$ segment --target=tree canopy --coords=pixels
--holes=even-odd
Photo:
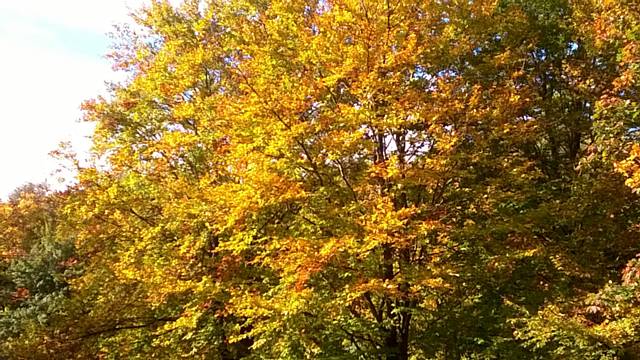
[[[0,206],[0,358],[17,359],[398,359],[636,359],[640,353],[640,45],[640,4],[631,0],[188,0],[178,6],[155,0],[134,14],[136,25],[119,27],[109,59],[128,79],[109,85],[110,95],[84,102],[85,120],[95,123],[91,163],[80,166],[76,185],[61,193],[35,185],[24,186]]]

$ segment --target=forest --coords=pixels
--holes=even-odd
[[[95,125],[89,162],[63,147],[53,153],[78,175],[73,185],[55,192],[44,185],[26,184],[0,203],[0,359],[376,359],[380,360],[537,359],[640,359],[640,2],[633,0],[185,0],[181,5],[155,0],[132,14],[135,24],[116,28],[108,58],[124,80],[107,84],[108,95],[87,94],[82,119]]]

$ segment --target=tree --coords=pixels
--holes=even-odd
[[[73,274],[75,260],[73,241],[59,237],[56,231],[60,218],[59,212],[62,196],[51,192],[46,185],[28,184],[14,191],[9,197],[8,201],[0,204],[0,248],[3,252],[0,261],[0,305],[3,309],[0,313],[0,357],[14,359],[49,359],[64,348],[64,344],[58,341],[56,333],[66,318],[69,300],[69,285],[68,280]],[[67,352],[63,351],[59,356],[63,357]]]
[[[100,357],[237,359],[241,358],[486,359],[620,358],[633,352],[636,345],[636,254],[639,248],[637,186],[637,11],[633,2],[573,0],[381,1],[235,0],[202,2],[188,1],[178,7],[156,0],[136,14],[137,27],[122,28],[110,59],[130,78],[111,87],[111,96],[85,102],[86,120],[95,122],[94,163],[80,172],[78,185],[65,196],[64,219],[56,231],[74,240],[83,273],[69,282],[73,294],[65,324],[74,324],[58,336],[80,357],[97,353]]]

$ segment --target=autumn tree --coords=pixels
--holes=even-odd
[[[7,201],[0,203],[0,294],[0,357],[14,359],[47,359],[66,346],[56,338],[56,333],[65,322],[68,316],[67,311],[70,299],[68,279],[74,274],[74,246],[73,239],[58,237],[57,227],[61,220],[60,211],[62,200],[62,194],[51,192],[46,185],[28,184],[17,189],[10,195]]]
[[[57,336],[79,357],[95,355],[107,358],[176,358],[180,356],[208,359],[268,358],[483,359],[619,358],[634,351],[637,341],[636,313],[638,232],[637,171],[638,8],[632,1],[546,0],[409,1],[327,0],[260,0],[190,1],[178,6],[155,0],[134,16],[137,25],[120,28],[110,58],[129,78],[110,87],[111,95],[84,103],[86,120],[96,123],[92,164],[79,171],[78,184],[64,199],[64,221],[56,226],[57,233],[74,240],[82,274],[69,280],[73,298],[64,323],[73,325]]]

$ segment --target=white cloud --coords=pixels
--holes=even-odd
[[[0,1],[0,87],[0,197],[4,197],[16,187],[26,182],[52,181],[50,176],[57,166],[56,161],[49,157],[48,153],[56,148],[60,141],[71,141],[79,152],[88,149],[89,143],[86,138],[92,129],[89,124],[79,123],[81,102],[104,92],[104,81],[116,78],[109,65],[101,55],[106,52],[106,34],[111,28],[112,24],[126,21],[131,6],[140,6],[141,0],[67,0],[61,1],[41,0]]]
[[[0,48],[9,49],[13,55],[0,59],[0,78],[2,82],[0,89],[0,166],[3,174],[0,178],[0,192],[5,193],[26,181],[42,181],[54,170],[56,163],[46,155],[61,141],[71,141],[82,150],[88,149],[86,137],[91,132],[88,126],[77,122],[80,116],[79,106],[82,100],[102,92],[104,79],[112,78],[109,66],[106,62],[71,56],[48,49],[35,48],[0,40]]]
[[[127,21],[129,13],[143,4],[144,0],[60,0],[56,1],[48,0],[8,0],[0,2],[0,13],[8,14],[14,17],[45,22],[52,25],[60,25],[73,28],[103,33],[110,31],[113,24]]]

